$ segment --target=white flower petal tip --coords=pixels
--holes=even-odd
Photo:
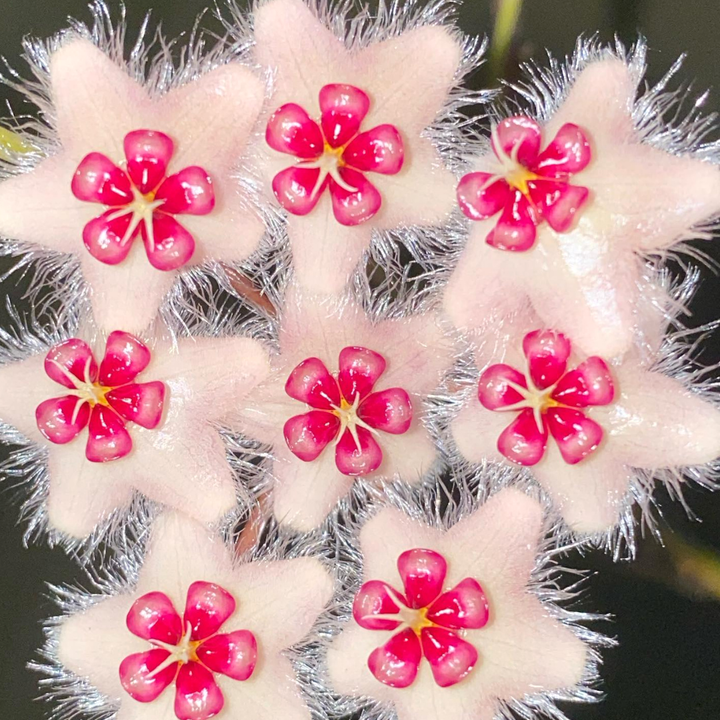
[[[40,668],[51,675],[49,692],[66,707],[78,712],[91,701],[95,712],[117,711],[118,719],[186,718],[205,720],[249,714],[259,720],[310,720],[311,713],[302,695],[291,660],[294,646],[311,637],[315,623],[333,595],[333,582],[329,573],[316,558],[263,559],[239,564],[221,538],[183,515],[163,514],[153,527],[144,561],[131,568],[132,584],[118,578],[107,581],[96,595],[65,591],[60,602],[66,613],[53,630],[44,652],[46,664]]]
[[[454,325],[471,331],[487,329],[494,322],[530,304],[546,326],[565,332],[584,352],[612,357],[626,352],[632,345],[643,301],[643,257],[682,252],[687,239],[708,237],[707,230],[720,213],[720,172],[716,147],[700,143],[707,122],[695,112],[673,129],[662,121],[672,100],[665,81],[637,97],[644,68],[644,48],[630,53],[583,44],[567,67],[567,82],[559,62],[532,75],[522,94],[531,101],[527,114],[504,119],[493,129],[495,141],[460,183],[457,196],[464,213],[471,219],[469,240],[446,289],[444,306]]]
[[[636,503],[641,507],[643,524],[655,530],[652,497],[656,482],[665,483],[674,496],[682,497],[682,487],[688,479],[707,487],[714,487],[717,473],[715,461],[720,457],[720,409],[715,398],[704,385],[702,368],[695,375],[686,373],[693,360],[678,348],[688,340],[670,337],[649,362],[638,351],[613,359],[584,354],[561,332],[535,329],[532,317],[508,331],[502,338],[477,350],[475,361],[481,371],[467,379],[470,385],[466,401],[449,426],[459,462],[480,466],[489,461],[524,470],[522,477],[536,480],[564,521],[565,531],[604,547],[621,556],[624,547],[634,555],[636,520],[632,512]]]
[[[350,491],[356,478],[375,485],[396,481],[417,484],[429,477],[440,460],[429,428],[424,421],[428,396],[438,388],[454,361],[454,346],[433,312],[389,318],[367,312],[360,304],[346,299],[329,301],[293,289],[288,295],[278,324],[279,352],[271,358],[272,369],[265,382],[260,383],[239,406],[239,426],[245,436],[269,446],[273,464],[268,473],[275,516],[279,522],[303,533],[316,529]]]
[[[392,707],[400,720],[493,720],[503,707],[521,708],[524,717],[535,717],[533,710],[551,705],[557,698],[592,698],[597,656],[567,613],[551,603],[538,578],[544,576],[546,526],[541,505],[517,489],[502,490],[474,512],[447,529],[433,527],[396,509],[383,509],[364,526],[359,536],[363,563],[363,585],[354,598],[353,616],[328,649],[327,662],[329,682],[333,691],[379,707],[378,713]]]
[[[131,332],[146,331],[180,271],[207,261],[234,262],[245,260],[257,247],[265,229],[255,202],[237,176],[254,152],[251,141],[266,92],[263,80],[216,47],[203,60],[190,49],[189,64],[168,74],[168,56],[137,45],[131,62],[117,57],[118,38],[124,34],[122,25],[108,31],[98,9],[97,46],[84,36],[72,33],[48,44],[48,65],[32,65],[40,90],[21,88],[52,122],[43,132],[43,154],[32,169],[23,168],[0,183],[0,234],[22,244],[18,253],[42,264],[41,278],[48,279],[47,268],[60,275],[54,292],[61,306],[83,301],[80,283],[71,291],[62,283],[69,254],[79,259],[96,322],[108,332],[120,326]],[[148,62],[146,83],[135,80],[142,59]]]
[[[441,121],[455,116],[459,107],[470,102],[470,93],[459,89],[460,80],[479,60],[479,48],[463,39],[447,19],[445,11],[414,13],[399,5],[370,20],[366,14],[356,21],[341,11],[318,15],[304,0],[274,0],[260,4],[254,15],[256,61],[276,72],[271,116],[267,122],[267,156],[264,171],[268,187],[272,186],[276,203],[289,213],[288,230],[297,282],[310,291],[340,295],[376,231],[447,224],[453,212],[456,179],[435,146],[451,125]],[[302,118],[297,135],[290,128]]]
[[[45,353],[0,367],[0,417],[9,427],[3,438],[22,447],[8,460],[15,474],[27,483],[29,498],[25,503],[32,537],[38,530],[49,531],[50,541],[61,543],[69,549],[91,549],[102,540],[122,542],[127,523],[143,525],[155,504],[179,510],[202,522],[215,523],[239,511],[239,489],[219,427],[231,428],[235,407],[269,372],[267,353],[257,341],[243,338],[180,338],[175,349],[168,340],[147,344],[127,332],[115,331],[104,341],[88,344],[78,338],[54,342]]]

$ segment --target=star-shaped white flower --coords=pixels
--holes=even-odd
[[[74,439],[58,438],[66,444],[51,442],[39,429],[36,411],[43,402],[73,394],[48,376],[44,353],[0,368],[0,418],[18,430],[31,441],[47,449],[49,484],[46,510],[50,528],[76,540],[85,538],[113,513],[127,509],[135,492],[205,522],[217,521],[237,505],[235,481],[226,457],[226,448],[218,431],[253,385],[260,381],[268,371],[266,355],[254,341],[242,338],[196,338],[179,340],[177,351],[166,341],[159,341],[150,348],[150,359],[139,380],[164,384],[164,405],[158,424],[151,429],[135,423],[127,423],[132,447],[125,456],[105,462],[91,462],[86,453],[87,430],[82,429]],[[52,431],[58,424],[57,408],[42,425]],[[102,344],[96,343],[95,358],[100,365]],[[112,410],[106,418],[111,423],[119,419]],[[110,437],[109,450],[117,445]],[[71,425],[67,414],[62,424]]]
[[[204,191],[214,194],[214,207],[208,211],[209,203],[191,211],[199,214],[179,214],[180,231],[172,216],[163,213],[160,221],[173,223],[176,244],[196,244],[189,263],[194,265],[209,259],[232,262],[246,259],[256,247],[265,229],[234,174],[247,147],[264,98],[264,84],[247,68],[235,62],[220,66],[163,94],[152,93],[88,40],[70,35],[60,48],[50,54],[48,70],[36,70],[49,87],[51,104],[43,113],[57,139],[57,151],[30,171],[0,182],[0,234],[8,238],[80,258],[83,274],[90,288],[95,320],[108,332],[120,327],[130,332],[141,332],[150,324],[179,270],[160,270],[150,264],[140,236],[131,241],[129,255],[116,265],[99,261],[84,245],[85,226],[103,213],[103,203],[81,201],[70,188],[81,162],[91,153],[99,153],[117,166],[124,166],[127,153],[126,135],[139,130],[160,132],[170,139],[170,150],[159,145],[149,149],[161,152],[163,166],[169,157],[166,177],[187,169],[185,181],[202,179]],[[99,254],[115,244],[96,232],[91,243]],[[193,191],[187,182],[184,190],[174,185],[175,198],[191,197]],[[92,167],[86,165],[85,179],[93,181]],[[137,152],[148,152],[149,146],[136,143]],[[140,201],[150,203],[149,195]]]
[[[454,29],[434,24],[420,25],[380,40],[352,44],[336,36],[310,9],[304,0],[271,0],[260,5],[254,16],[257,62],[276,71],[270,112],[293,103],[316,122],[321,114],[320,92],[323,88],[341,85],[346,90],[329,95],[323,111],[336,102],[342,104],[332,116],[341,124],[346,121],[337,118],[349,111],[354,122],[360,118],[359,132],[392,125],[394,138],[399,133],[405,158],[399,173],[396,165],[368,173],[367,177],[379,192],[382,204],[378,212],[357,225],[342,224],[335,219],[329,193],[324,191],[317,205],[306,216],[289,215],[288,228],[296,275],[301,285],[312,291],[334,293],[341,291],[370,242],[373,231],[402,227],[443,224],[451,215],[456,180],[445,167],[440,154],[425,134],[449,100],[449,93],[459,78],[463,54],[462,42]],[[297,158],[268,149],[264,173],[269,195],[274,176],[296,163]],[[349,203],[359,212],[365,208],[367,192],[360,201]],[[343,145],[323,155],[332,160]],[[348,184],[356,189],[357,173]],[[378,155],[389,152],[387,144],[384,150],[378,146]],[[353,125],[353,135],[358,133],[358,125]],[[356,100],[363,110],[353,107]]]
[[[537,226],[537,241],[526,251],[499,250],[485,242],[497,218],[472,223],[467,245],[445,290],[445,309],[457,327],[482,330],[491,323],[531,304],[545,325],[565,333],[587,353],[613,357],[627,350],[632,342],[644,254],[663,253],[681,241],[699,235],[695,228],[710,221],[720,212],[720,169],[698,156],[674,154],[643,140],[643,129],[635,126],[633,115],[639,80],[634,69],[610,54],[588,63],[573,80],[568,94],[543,129],[543,148],[566,123],[578,126],[590,142],[591,159],[586,168],[571,176],[573,186],[590,189],[589,199],[577,212],[574,226],[567,232],[555,232],[546,221]],[[475,170],[490,172],[494,154],[490,151],[476,162]]]
[[[650,494],[652,489],[644,479],[668,471],[680,483],[683,467],[705,465],[720,456],[720,411],[710,399],[692,391],[688,385],[649,366],[636,350],[620,359],[590,358],[570,344],[570,353],[563,365],[566,369],[565,391],[557,396],[565,414],[549,433],[545,428],[546,448],[538,461],[536,454],[530,461],[528,470],[547,493],[571,530],[580,535],[612,534],[620,522],[626,518],[638,492]],[[475,382],[464,406],[450,426],[459,452],[471,463],[490,461],[512,465],[506,454],[516,455],[522,463],[522,454],[529,445],[522,431],[504,444],[498,440],[521,411],[502,407],[502,400],[496,412],[482,405]],[[528,352],[523,353],[523,338],[536,329],[531,318],[511,327],[507,333],[477,350],[475,361],[481,373],[497,363],[518,370],[520,374],[532,375],[532,360],[528,371]],[[613,390],[596,404],[590,394],[588,404],[564,401],[571,386],[602,394],[606,367]],[[502,370],[481,384],[498,399],[502,396],[504,378],[511,376]],[[556,387],[553,381],[546,394]],[[583,377],[577,379],[576,368]],[[599,426],[600,437],[594,436]]]
[[[420,659],[417,675],[406,687],[394,687],[379,681],[367,663],[372,653],[401,629],[374,629],[361,628],[356,618],[360,610],[371,611],[365,620],[372,620],[379,606],[368,603],[356,604],[355,616],[329,648],[327,660],[330,684],[335,691],[393,706],[400,720],[489,720],[496,717],[502,703],[519,702],[559,691],[570,691],[582,684],[591,660],[591,651],[569,628],[561,623],[548,605],[540,600],[530,587],[544,536],[543,510],[538,503],[515,489],[501,491],[473,514],[446,531],[429,527],[395,509],[381,510],[360,532],[364,583],[378,581],[402,592],[399,569],[403,564],[406,579],[413,572],[408,560],[399,560],[404,553],[415,550],[433,560],[433,565],[418,566],[418,576],[434,574],[434,565],[444,560],[445,575],[432,595],[443,592],[456,596],[451,608],[470,611],[465,599],[473,602],[472,614],[478,613],[476,594],[484,596],[483,622],[471,623],[482,627],[457,631],[456,644],[461,640],[474,648],[478,657],[469,671],[452,686],[441,686],[435,679],[454,674],[457,667],[444,666],[441,656]],[[466,592],[451,593],[462,582]],[[383,606],[386,615],[394,601]],[[420,624],[425,628],[434,625],[426,620]]]
[[[84,679],[107,698],[108,708],[118,707],[117,720],[175,720],[173,688],[168,687],[153,701],[139,702],[131,697],[121,683],[119,670],[125,658],[151,649],[152,644],[128,630],[126,618],[134,603],[150,593],[162,593],[182,616],[188,593],[194,583],[213,584],[234,600],[234,612],[221,624],[221,633],[248,631],[255,635],[257,660],[250,678],[240,681],[220,672],[214,674],[214,681],[220,689],[224,703],[219,718],[243,715],[261,720],[310,720],[310,712],[303,700],[287,650],[304,638],[331,597],[333,584],[329,574],[315,558],[301,558],[238,564],[218,537],[211,537],[205,527],[177,513],[161,516],[154,527],[148,551],[136,585],[117,595],[95,602],[87,609],[64,619],[57,633],[57,661],[67,670]],[[203,698],[199,692],[194,699],[194,717],[206,717]],[[216,599],[220,591],[207,595],[206,604]],[[150,626],[153,619],[148,616],[143,620]]]
[[[349,492],[356,477],[419,482],[437,461],[436,447],[424,422],[424,399],[435,390],[453,363],[453,345],[443,332],[434,313],[373,322],[362,308],[350,301],[325,301],[293,291],[289,293],[280,316],[279,352],[271,358],[272,372],[243,401],[238,422],[245,434],[271,446],[274,460],[272,468],[274,509],[277,519],[304,531],[317,527],[337,502]],[[327,403],[317,397],[338,393],[337,372],[354,367],[357,393],[346,394],[348,386],[340,383],[341,394]]]

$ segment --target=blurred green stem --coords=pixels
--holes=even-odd
[[[489,64],[491,76],[497,79],[504,75],[508,57],[522,9],[523,0],[498,0],[492,39],[489,55]]]
[[[13,154],[22,153],[28,153],[33,150],[32,146],[23,140],[19,134],[4,127],[0,126],[0,156],[7,159]]]

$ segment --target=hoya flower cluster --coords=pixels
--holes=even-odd
[[[3,251],[31,276],[32,312],[0,337],[0,416],[3,439],[13,447],[3,472],[22,481],[27,540],[57,543],[91,568],[97,592],[57,591],[62,614],[50,622],[40,665],[57,716],[157,720],[350,718],[420,720],[563,717],[556,700],[595,701],[602,638],[594,616],[562,608],[571,591],[556,560],[577,544],[632,557],[637,522],[651,523],[653,489],[662,482],[678,493],[687,478],[712,488],[720,449],[720,408],[682,339],[687,335],[676,316],[697,275],[672,279],[663,262],[692,238],[704,239],[720,211],[720,146],[704,138],[710,122],[695,115],[669,127],[665,86],[643,91],[645,49],[580,42],[571,60],[536,69],[506,98],[466,90],[464,80],[482,59],[483,43],[461,34],[446,0],[357,9],[310,0],[259,0],[248,12],[225,8],[225,38],[198,32],[187,46],[139,41],[128,56],[109,8],[96,1],[92,27],[77,23],[51,40],[27,42],[31,78],[15,84],[38,107],[41,118],[17,127],[19,149],[6,151],[0,183],[0,235]]]

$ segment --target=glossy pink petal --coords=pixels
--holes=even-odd
[[[169,597],[161,592],[150,592],[137,599],[130,608],[126,620],[127,628],[136,636],[146,640],[156,640],[176,646],[183,634],[182,621]]]
[[[537,174],[545,177],[566,179],[570,175],[581,171],[590,163],[592,156],[591,146],[583,130],[573,123],[567,123],[561,127],[553,140],[539,156],[533,170]]]
[[[138,702],[147,703],[154,701],[174,680],[178,670],[178,663],[173,663],[153,676],[152,672],[170,656],[169,651],[162,649],[153,649],[145,652],[130,655],[123,660],[119,669],[119,675],[122,686],[129,695]]]
[[[324,152],[324,141],[322,133],[317,123],[311,119],[305,110],[297,104],[289,103],[281,107],[271,116],[266,129],[266,140],[269,146],[279,152],[289,154],[302,159],[316,159]]]
[[[364,172],[375,172],[390,175],[399,173],[404,163],[404,147],[402,138],[397,128],[389,124],[383,124],[359,135],[347,146],[342,157],[346,164],[357,170]]]
[[[379,468],[382,463],[383,455],[379,444],[370,432],[362,427],[358,427],[357,432],[359,448],[349,430],[345,431],[336,446],[335,460],[338,470],[342,473],[349,476],[362,476],[373,472]]]
[[[325,365],[319,358],[311,357],[300,363],[291,373],[285,385],[285,391],[291,397],[307,404],[316,409],[330,410],[340,406],[341,399],[337,381],[329,372]]]
[[[531,466],[537,464],[542,458],[545,452],[547,444],[547,430],[543,421],[543,430],[539,429],[532,409],[527,408],[521,411],[515,419],[499,436],[497,446],[500,453],[509,460],[525,466]]]
[[[369,395],[359,408],[358,416],[371,427],[392,434],[402,434],[408,431],[412,423],[413,413],[411,401],[407,392],[400,388],[392,388]]]
[[[291,214],[302,216],[309,214],[315,207],[329,182],[329,176],[325,178],[320,188],[316,187],[321,173],[319,168],[290,167],[275,175],[272,183],[273,191],[280,205]]]
[[[239,681],[247,680],[253,674],[257,661],[257,642],[253,633],[247,630],[240,630],[225,634],[218,634],[208,639],[199,646],[196,652],[199,660],[209,669],[214,672],[220,673]]]
[[[67,377],[68,373],[83,382],[94,382],[97,377],[98,368],[91,349],[88,344],[77,338],[71,338],[52,347],[46,356],[44,363],[44,370],[49,377],[56,382],[68,388],[74,389],[76,386],[72,379]]]
[[[546,414],[548,427],[559,448],[561,455],[567,464],[576,464],[596,450],[603,438],[603,431],[600,425],[577,409],[557,407],[549,409]]]
[[[353,617],[360,627],[370,630],[394,630],[400,626],[401,620],[373,617],[377,615],[393,615],[399,612],[400,608],[393,596],[403,598],[400,594],[394,591],[390,592],[389,585],[380,581],[372,580],[363,584],[354,600],[353,607]]]
[[[561,333],[550,330],[539,330],[528,333],[523,339],[523,351],[527,359],[532,381],[536,388],[543,390],[557,383],[566,371],[567,363],[571,350],[571,342]]]
[[[370,101],[366,93],[354,86],[345,84],[330,84],[325,86],[320,90],[319,99],[321,114],[321,124],[324,136],[330,146],[336,148],[344,146],[358,134],[361,125],[369,110]]]
[[[113,388],[133,381],[149,364],[151,357],[150,351],[137,337],[123,331],[114,331],[108,337],[105,350],[105,354],[100,366],[99,380],[102,385]]]
[[[520,190],[512,189],[510,194],[511,199],[506,205],[495,227],[486,237],[486,242],[493,247],[501,250],[523,252],[531,249],[535,242],[537,232],[535,214],[526,198]]]
[[[301,460],[307,462],[313,461],[320,455],[327,445],[335,439],[340,431],[341,423],[338,417],[330,412],[319,410],[315,410],[308,413],[292,417],[285,423],[283,430],[285,440],[292,453]]]
[[[375,678],[383,684],[396,688],[405,688],[411,686],[416,679],[422,655],[420,640],[411,628],[407,628],[401,632],[394,634],[387,643],[372,652],[368,660],[368,667]]]
[[[82,400],[75,395],[71,395],[47,400],[41,403],[36,409],[36,418],[37,426],[41,433],[50,441],[57,444],[65,444],[74,439],[88,424],[90,415],[90,406],[88,402]]]
[[[124,206],[133,201],[132,186],[126,173],[105,156],[96,152],[92,152],[83,159],[77,169],[71,183],[71,189],[74,196],[81,201],[98,203],[112,207]]]
[[[479,221],[489,218],[501,211],[512,199],[510,187],[506,180],[500,178],[492,181],[493,176],[489,173],[476,172],[465,175],[461,180],[457,189],[457,198],[461,209],[466,216],[472,220]]]
[[[427,607],[441,595],[447,572],[447,564],[443,556],[433,550],[417,548],[402,553],[399,557],[397,563],[398,570],[403,582],[404,590],[404,595],[410,607],[417,609]]]
[[[496,364],[487,368],[480,376],[478,387],[478,398],[483,407],[489,410],[500,410],[506,407],[522,402],[524,398],[517,390],[510,386],[510,382],[527,389],[527,382],[525,376],[517,370],[506,364]]]
[[[171,215],[155,212],[152,221],[153,236],[152,241],[149,237],[144,222],[140,227],[149,262],[155,268],[162,271],[169,271],[178,269],[188,263],[194,254],[195,246],[195,241],[191,233]]]
[[[105,397],[110,406],[125,419],[149,429],[157,427],[162,417],[165,389],[164,384],[158,380],[153,382],[137,384],[133,383],[112,390],[106,393]]]
[[[178,720],[206,720],[220,713],[224,705],[223,694],[215,681],[211,672],[198,663],[192,661],[181,666],[176,679],[176,692],[174,710]]]
[[[113,219],[114,210],[109,210],[98,217],[91,220],[84,226],[82,236],[84,245],[94,258],[108,265],[114,265],[123,261],[129,253],[132,247],[132,241],[137,235],[140,229],[136,229],[131,235],[126,237],[133,215],[129,213]]]
[[[582,363],[576,368],[563,376],[552,393],[552,398],[563,404],[578,408],[607,405],[613,401],[615,394],[614,382],[609,368],[605,361],[596,356],[592,356]]]
[[[124,139],[124,150],[127,162],[127,172],[135,186],[143,194],[147,194],[156,189],[165,176],[170,161],[174,151],[174,144],[170,137],[163,132],[142,129],[128,133]]]
[[[211,178],[203,168],[196,166],[190,166],[166,178],[155,195],[155,200],[164,202],[160,209],[161,213],[179,214],[206,215],[213,210],[215,203],[215,196],[213,184]]]
[[[441,687],[450,687],[460,682],[470,673],[477,663],[478,659],[477,649],[470,643],[459,637],[455,632],[438,627],[423,628],[421,635],[421,642],[423,654],[429,663],[436,683]]]
[[[571,185],[563,181],[537,179],[528,182],[528,188],[529,194],[539,213],[556,232],[567,232],[574,224],[576,216],[589,197],[589,192],[587,188],[581,186]]]
[[[119,459],[129,454],[132,449],[132,440],[126,429],[124,420],[109,408],[101,405],[96,405],[91,412],[88,428],[89,434],[86,449],[86,458],[92,462],[107,462]]]
[[[449,591],[445,592],[432,603],[427,614],[427,619],[446,628],[457,629],[480,629],[487,624],[489,617],[489,606],[487,598],[480,584],[472,578],[466,578]]]
[[[338,383],[342,394],[348,403],[352,404],[358,394],[361,401],[371,393],[375,384],[386,368],[386,361],[382,355],[372,350],[363,347],[354,346],[343,348],[339,356],[339,366]]]
[[[195,581],[188,590],[183,621],[184,628],[189,622],[192,628],[191,638],[193,641],[202,640],[218,632],[225,621],[235,612],[236,602],[233,596],[226,590],[217,584],[204,581]]]
[[[381,195],[374,185],[361,173],[346,167],[339,170],[340,175],[345,183],[355,190],[349,191],[341,187],[331,178],[330,187],[334,216],[339,223],[345,226],[355,226],[359,225],[375,216],[380,209],[382,202]]]
[[[501,121],[494,130],[492,142],[494,151],[499,158],[506,156],[526,167],[530,167],[535,163],[541,147],[542,135],[540,127],[536,121],[524,116],[514,116]]]

